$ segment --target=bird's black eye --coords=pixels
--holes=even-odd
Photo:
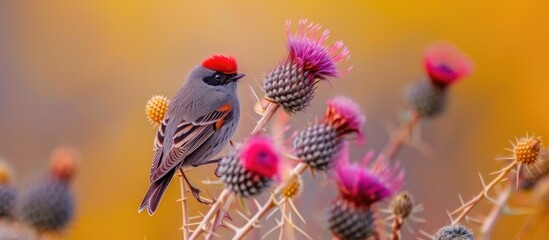
[[[214,73],[214,78],[217,80],[219,80],[223,79],[223,75],[220,73],[216,73],[215,75]]]

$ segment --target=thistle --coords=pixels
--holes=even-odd
[[[248,140],[243,144],[239,144],[226,155],[221,161],[219,165],[219,172],[220,178],[228,188],[238,195],[245,197],[256,196],[269,187],[272,181],[278,174],[279,170],[278,166],[280,158],[271,139],[264,136],[254,136]]]
[[[334,236],[335,236],[339,239],[345,240],[377,239],[376,227],[375,222],[374,214],[370,208],[357,209],[346,201],[340,199],[333,204],[328,211],[329,215],[328,221],[329,227]]]
[[[169,105],[169,100],[165,97],[160,95],[156,95],[151,98],[151,99],[147,101],[145,108],[145,112],[148,120],[153,124],[160,124],[164,118],[167,112]]]
[[[16,202],[17,196],[17,192],[15,188],[11,183],[12,175],[10,170],[8,166],[2,162],[0,162],[0,219],[6,219],[11,220],[14,216]]]
[[[423,117],[433,117],[441,113],[444,109],[446,105],[447,93],[447,87],[463,79],[472,73],[473,69],[472,60],[452,45],[443,43],[432,45],[425,53],[423,61],[425,70],[428,76],[428,80],[419,81],[411,86],[407,92],[406,99],[418,114]]]
[[[331,168],[334,157],[339,150],[343,137],[354,133],[357,135],[359,143],[363,143],[365,138],[361,129],[366,120],[364,115],[362,114],[358,105],[350,99],[346,97],[336,97],[329,101],[327,110],[323,121],[314,125],[310,126],[304,130],[298,133],[294,141],[294,152],[296,156],[304,161],[314,170],[326,170]]]
[[[333,204],[329,211],[329,225],[330,229],[335,236],[342,239],[365,239],[376,236],[375,225],[371,205],[375,203],[383,200],[398,191],[403,183],[404,171],[397,166],[390,166],[380,162],[370,164],[373,155],[371,152],[364,157],[363,161],[359,164],[351,164],[349,160],[348,145],[344,143],[341,151],[338,155],[337,164],[335,168],[335,178],[339,192],[339,196]]]
[[[349,159],[348,146],[344,144],[340,154],[338,154],[337,166],[335,168],[335,178],[341,198],[345,200],[357,208],[368,208],[373,204],[391,196],[403,186],[404,170],[397,165],[391,166],[380,161],[374,163],[370,163],[373,155],[372,151],[365,156],[360,164],[356,164],[350,163]]]
[[[74,217],[75,207],[74,198],[70,190],[70,184],[75,174],[77,167],[78,153],[75,149],[68,147],[60,147],[55,150],[51,156],[50,174],[46,179],[33,187],[27,194],[22,197],[19,210],[19,214],[24,222],[39,232],[60,232],[66,228]]]
[[[475,239],[473,234],[471,230],[468,228],[460,224],[456,225],[451,225],[445,226],[439,229],[435,235],[433,240],[473,240]]]
[[[307,20],[300,20],[298,26],[298,33],[292,34],[290,30],[290,20],[286,25],[287,29],[288,47],[289,53],[288,57],[266,76],[263,87],[269,100],[273,101],[279,104],[288,112],[293,113],[302,111],[308,107],[314,95],[315,85],[322,80],[327,80],[328,77],[338,77],[340,73],[337,68],[339,62],[345,61],[349,58],[350,53],[346,46],[340,40],[329,46],[324,45],[329,35],[329,31],[325,30],[321,32],[321,27],[319,24],[307,23]]]

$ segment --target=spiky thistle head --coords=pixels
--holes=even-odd
[[[254,196],[259,194],[264,190],[269,187],[273,179],[279,175],[279,165],[280,157],[271,139],[264,136],[253,136],[243,144],[238,144],[220,161],[219,165],[218,174],[227,187],[237,194],[244,197]]]
[[[343,200],[339,199],[334,202],[328,210],[328,224],[332,233],[337,239],[346,240],[355,240],[378,239],[378,234],[376,230],[376,222],[374,214],[371,208],[366,208],[358,209],[353,205]]]
[[[521,164],[527,165],[531,165],[541,160],[541,156],[543,148],[542,142],[542,138],[540,136],[536,136],[532,135],[532,136],[527,135],[527,136],[517,139],[517,141],[513,146],[512,150],[515,160]]]
[[[411,107],[422,117],[431,118],[436,116],[443,112],[446,106],[447,100],[447,91],[441,88],[429,81],[419,81],[414,83],[407,89],[406,94],[406,100]]]
[[[50,173],[53,178],[64,183],[68,183],[72,181],[77,171],[77,167],[80,157],[80,153],[76,148],[68,146],[62,146],[55,148],[50,157]]]
[[[340,62],[345,61],[349,58],[350,53],[347,47],[340,40],[331,45],[327,46],[325,42],[329,35],[329,31],[325,30],[321,32],[321,25],[307,22],[307,20],[300,20],[298,26],[298,31],[294,34],[290,31],[291,23],[287,21],[287,27],[288,47],[289,53],[288,57],[266,76],[263,87],[269,99],[279,104],[288,112],[296,112],[303,111],[310,103],[313,97],[316,83],[320,80],[325,80],[329,77],[337,77],[341,74],[337,67]]]
[[[325,122],[333,126],[337,133],[338,137],[341,137],[347,134],[353,133],[357,134],[359,143],[363,143],[365,138],[362,129],[363,126],[366,121],[366,117],[362,113],[359,105],[349,98],[344,96],[340,96],[332,99],[328,101],[328,105],[325,117]]]
[[[390,207],[392,211],[393,215],[401,219],[405,219],[412,214],[412,211],[414,206],[414,202],[411,195],[407,192],[401,192],[398,194],[392,199]]]
[[[168,110],[169,104],[169,99],[164,96],[160,95],[156,95],[147,101],[145,108],[145,112],[148,120],[153,124],[160,124],[164,118]]]
[[[435,235],[433,240],[474,240],[474,236],[472,230],[460,224],[456,224],[458,225],[451,225],[445,226],[439,229]]]
[[[426,51],[424,55],[423,61],[425,69],[432,81],[439,86],[444,87],[450,84],[452,84],[466,77],[472,73],[473,69],[473,64],[471,59],[457,48],[451,44],[447,43],[436,43],[429,47]]]
[[[358,208],[367,208],[372,204],[382,200],[392,195],[400,189],[403,184],[404,170],[398,164],[391,166],[381,161],[370,163],[374,152],[369,152],[365,156],[360,164],[350,163],[347,143],[343,145],[341,152],[338,156],[337,164],[335,168],[335,175],[336,181],[340,194],[341,198],[351,203]]]
[[[300,196],[303,190],[303,180],[301,176],[302,175],[297,175],[297,177],[283,190],[281,195],[285,198],[292,199]]]

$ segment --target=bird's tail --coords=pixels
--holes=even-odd
[[[149,188],[139,207],[138,212],[140,212],[147,208],[148,214],[152,216],[155,212],[173,176],[175,172],[175,169],[166,174],[165,176],[158,180],[150,184]]]

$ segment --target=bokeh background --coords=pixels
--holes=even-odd
[[[64,236],[68,239],[180,239],[180,207],[175,201],[179,196],[177,180],[171,185],[156,215],[138,214],[137,207],[148,186],[148,174],[152,154],[151,149],[155,131],[144,117],[144,104],[153,94],[173,95],[182,84],[188,71],[212,53],[232,54],[237,58],[241,72],[248,74],[239,89],[243,119],[234,140],[244,140],[257,118],[252,109],[254,102],[249,86],[257,89],[263,75],[286,55],[285,21],[307,18],[331,30],[331,41],[341,39],[350,47],[353,70],[341,79],[319,86],[314,104],[307,113],[293,116],[291,122],[295,130],[324,113],[326,99],[338,95],[347,95],[359,102],[368,118],[366,126],[368,141],[366,148],[353,148],[353,155],[357,160],[369,149],[380,150],[387,141],[391,127],[397,124],[405,107],[402,100],[403,90],[413,81],[424,76],[421,61],[423,49],[431,43],[440,40],[451,41],[475,59],[476,71],[471,77],[452,88],[450,104],[444,115],[423,125],[422,138],[432,150],[428,156],[409,146],[397,157],[407,169],[406,187],[427,209],[419,215],[428,221],[424,224],[414,224],[414,228],[432,232],[448,222],[446,210],[459,206],[458,194],[470,196],[482,188],[476,172],[489,173],[502,166],[494,158],[505,154],[510,140],[529,131],[549,138],[549,115],[547,111],[549,38],[549,1],[537,1],[259,1],[0,1],[0,155],[10,163],[17,173],[17,183],[23,190],[46,173],[49,152],[58,145],[69,144],[80,149],[83,156],[78,177],[73,187],[78,201],[77,218]],[[310,222],[306,228],[315,239],[329,239],[323,226],[322,207],[335,195],[329,182],[318,186],[310,184],[298,204]],[[513,239],[525,218],[504,216],[496,227],[493,239]],[[191,179],[197,182],[205,174],[211,175],[213,168],[205,167],[191,171]],[[487,206],[482,205],[474,210],[473,216],[487,213]],[[191,201],[194,214],[208,209]],[[214,194],[219,190],[211,187],[210,192]]]

